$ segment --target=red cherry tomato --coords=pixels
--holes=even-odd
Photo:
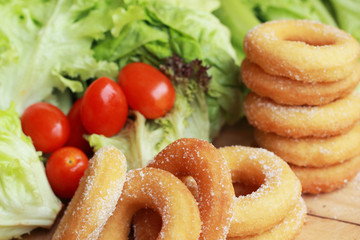
[[[153,66],[143,63],[138,62],[136,63],[131,63],[125,66],[120,72],[118,78],[119,85],[123,90],[129,105],[132,109],[136,110],[143,114],[146,118],[155,119],[164,115],[173,107],[175,99],[175,90],[171,82],[166,76]]]
[[[94,81],[85,92],[81,106],[81,118],[83,125],[88,132],[91,133],[101,134],[107,137],[109,137],[119,132],[126,122],[128,111],[127,101],[123,92],[119,85],[117,83],[106,77],[102,77]]]
[[[27,108],[23,113],[21,117],[21,122],[23,131],[26,135],[30,136],[36,149],[45,153],[50,153],[61,147],[65,144],[68,139],[69,135],[69,123],[67,118],[60,109],[48,103],[40,102],[32,105]]]
[[[72,197],[78,187],[80,180],[88,166],[88,159],[86,155],[79,149],[74,147],[64,147],[55,151],[49,158],[46,165],[46,174],[51,187],[56,195],[61,198],[68,199]]]
[[[82,97],[74,103],[67,116],[70,126],[70,133],[66,146],[71,146],[76,147],[82,150],[85,154],[90,154],[91,150],[89,143],[83,137],[87,132],[82,123],[81,119],[80,110],[82,101]]]

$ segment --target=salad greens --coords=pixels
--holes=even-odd
[[[338,24],[339,27],[352,34],[359,42],[360,40],[360,19],[359,15],[360,9],[360,2],[357,0],[327,0],[329,8],[333,12],[334,16],[335,19]]]
[[[32,144],[31,139],[23,134],[19,117],[12,105],[9,109],[0,111],[0,209],[0,239],[9,239],[15,236],[19,236],[39,226],[51,226],[54,220],[62,206],[61,202],[58,200],[52,191],[45,174],[43,162],[39,159],[39,155],[36,151]]]
[[[116,136],[109,138],[99,135],[94,134],[90,136],[90,143],[94,146],[96,150],[105,145],[112,145],[118,148],[132,161],[128,161],[128,168],[131,169],[145,166],[150,159],[149,156],[153,156],[170,143],[181,137],[194,137],[207,140],[210,139],[209,132],[210,126],[208,118],[207,104],[205,95],[209,86],[209,82],[211,77],[207,75],[207,68],[203,66],[201,61],[195,60],[188,64],[176,55],[167,59],[164,65],[159,67],[171,80],[176,90],[176,98],[174,106],[170,113],[163,117],[152,121],[146,120],[143,115],[136,111],[133,112],[133,121],[129,121],[123,130]]]
[[[84,90],[82,82],[90,78],[98,77],[106,75],[112,77],[116,76],[118,69],[114,63],[95,60],[91,48],[93,40],[104,37],[104,32],[111,26],[111,19],[105,14],[112,6],[107,4],[103,1],[90,0],[86,1],[78,1],[68,0],[54,1],[34,0],[30,1],[22,0],[14,0],[10,1],[0,1],[0,13],[2,17],[2,23],[0,27],[0,109],[7,109],[12,101],[16,101],[16,109],[20,114],[28,106],[33,103],[49,99],[58,106],[63,106],[66,111],[70,106],[62,105],[58,102],[60,98],[65,102],[71,95],[63,93],[67,87],[74,92],[80,92]],[[55,89],[56,93],[59,97],[53,95]]]
[[[164,63],[164,59],[174,54],[183,59],[188,63],[195,59],[201,60],[204,65],[212,67],[207,71],[212,78],[207,92],[191,88],[195,84],[189,84],[186,90],[180,90],[177,86],[175,105],[168,115],[156,120],[147,120],[140,114],[135,112],[133,121],[129,123],[127,127],[117,135],[110,138],[94,135],[89,138],[90,144],[97,149],[108,144],[113,144],[123,150],[128,160],[129,168],[142,167],[159,151],[164,147],[180,137],[195,137],[210,140],[218,133],[225,122],[230,123],[236,122],[242,115],[241,105],[242,97],[239,80],[239,67],[236,63],[236,56],[230,41],[228,30],[210,12],[179,7],[168,1],[135,1],[127,0],[122,7],[113,11],[114,26],[104,39],[97,41],[94,45],[95,57],[100,61],[109,61],[116,62],[120,68],[131,62],[140,61],[148,63],[157,67]],[[197,93],[189,95],[183,94],[188,91]]]

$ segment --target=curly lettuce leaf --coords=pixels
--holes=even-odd
[[[19,117],[15,110],[14,106],[8,109],[0,111],[0,208],[0,239],[8,239],[19,236],[39,226],[46,227],[50,227],[53,223],[62,206],[61,202],[58,200],[52,191],[46,177],[43,162],[39,159],[39,155],[32,144],[31,139],[23,134]]]
[[[195,59],[200,59],[207,65],[212,66],[209,72],[212,77],[206,99],[208,103],[208,110],[210,122],[210,136],[215,137],[225,123],[235,123],[242,115],[241,107],[242,95],[238,78],[239,68],[236,64],[236,54],[231,44],[228,29],[221,24],[217,18],[207,11],[197,11],[188,8],[184,8],[162,1],[145,1],[128,0],[123,8],[119,8],[113,11],[114,27],[104,40],[97,41],[94,48],[95,55],[98,60],[114,61],[118,63],[120,69],[125,65],[131,62],[138,61],[146,62],[158,67],[166,57],[176,54],[188,62]]]
[[[220,0],[125,0],[124,2],[127,4],[152,4],[156,2],[158,4],[165,4],[165,5],[169,4],[175,6],[179,8],[185,8],[192,9],[198,11],[212,12],[213,11],[218,8],[220,4]]]
[[[110,138],[94,134],[89,137],[90,144],[97,150],[106,145],[112,145],[120,149],[125,155],[128,161],[128,168],[132,169],[145,166],[159,151],[172,142],[183,137],[197,138],[210,141],[210,124],[209,120],[205,93],[208,89],[209,82],[211,78],[207,73],[208,67],[203,66],[201,61],[195,60],[188,64],[182,59],[176,56],[166,59],[165,64],[160,66],[160,70],[166,74],[173,83],[176,90],[176,98],[175,103],[170,112],[163,117],[153,120],[146,120],[142,114],[136,111],[133,112],[131,119],[120,133]]]
[[[112,19],[105,13],[116,5],[106,1],[81,1],[63,0],[59,1],[53,0],[46,1],[40,0],[27,1],[23,0],[0,1],[0,13],[2,17],[0,28],[0,94],[3,98],[0,102],[0,109],[7,109],[12,101],[16,101],[16,110],[20,113],[28,106],[35,102],[50,98],[55,88],[62,93],[67,88],[74,92],[83,92],[83,81],[91,78],[103,76],[116,77],[118,69],[116,64],[103,61],[97,61],[93,58],[92,43],[94,39],[100,39],[104,37],[104,32],[111,27]]]

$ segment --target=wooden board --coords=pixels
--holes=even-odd
[[[308,211],[306,219],[306,223],[296,240],[360,240],[360,172],[356,177],[341,189],[332,193],[315,195],[304,195],[303,197],[307,205]],[[240,145],[253,146],[253,138],[252,136],[253,130],[245,120],[232,127],[226,127],[214,142],[214,145],[218,147],[232,145]],[[41,229],[37,229],[24,238],[28,240],[50,240],[54,229],[47,230]]]

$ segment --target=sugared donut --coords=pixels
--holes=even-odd
[[[273,152],[287,162],[297,166],[322,167],[331,165],[342,162],[355,156],[360,154],[360,123],[357,123],[352,129],[344,134],[332,137],[322,138],[299,138],[301,139],[284,137],[271,133],[266,133],[257,129],[254,130],[254,138],[259,147],[261,147]]]
[[[305,82],[293,80],[285,77],[270,75],[264,71],[257,65],[251,62],[246,58],[242,63],[241,69],[243,82],[247,87],[260,96],[267,97],[280,104],[291,105],[322,105],[343,97],[351,93],[360,81],[360,64],[358,63],[350,76],[335,82]]]
[[[80,181],[79,186],[67,208],[53,236],[52,240],[75,239],[89,239],[97,239],[101,231],[107,220],[111,215],[114,210],[121,193],[125,179],[126,169],[126,161],[124,155],[114,147],[104,147],[97,151],[94,156],[89,162],[89,166],[84,175]]]
[[[297,138],[304,137],[324,137],[342,134],[351,129],[360,118],[360,92],[354,91],[350,94],[343,98],[322,106],[291,106],[278,104],[267,98],[261,97],[252,92],[247,95],[244,101],[244,108],[247,119],[251,125],[265,132],[271,132],[279,135]]]
[[[291,79],[312,82],[328,82],[335,81],[348,77],[352,72],[359,58],[360,48],[358,42],[349,34],[335,27],[330,26],[317,22],[306,20],[280,20],[278,21],[271,21],[258,25],[247,33],[244,40],[244,48],[247,58],[262,67],[264,71],[272,75],[283,76]]]
[[[285,240],[291,240],[295,238],[299,233],[304,223],[306,214],[306,206],[304,200],[300,197],[297,203],[293,209],[289,213],[285,218],[285,219],[271,229],[261,234],[256,235],[243,238],[239,237],[228,238],[228,240]]]
[[[190,176],[197,182],[199,198],[198,204],[202,222],[202,227],[201,234],[199,239],[208,240],[219,240],[226,239],[232,215],[232,208],[234,197],[234,190],[232,186],[231,176],[226,161],[218,150],[213,145],[206,141],[192,138],[184,138],[175,141],[166,147],[149,163],[149,167],[159,168],[170,172],[180,178]]]
[[[224,147],[219,149],[228,163],[231,173],[233,182],[249,182],[250,184],[260,186],[255,192],[244,196],[240,196],[235,199],[233,217],[228,237],[244,237],[262,233],[270,229],[281,222],[289,213],[297,203],[301,193],[301,186],[299,181],[286,163],[274,154],[264,149],[238,146]]]
[[[341,187],[345,184],[350,180],[353,179],[360,170],[360,157],[359,155],[344,162],[326,167],[315,168],[309,167],[301,167],[290,165],[291,168],[300,180],[302,185],[302,192],[305,193],[315,194],[327,192],[331,192]]]
[[[160,214],[162,221],[162,225],[161,230],[157,239],[166,240],[170,239],[189,240],[196,240],[199,238],[201,226],[200,214],[195,200],[191,193],[181,181],[169,172],[160,169],[150,168],[140,169],[129,171],[127,175],[122,194],[117,204],[113,215],[109,218],[100,235],[100,239],[106,240],[119,239],[127,239],[130,231],[130,226],[132,218],[137,211],[144,208],[151,208]]]

